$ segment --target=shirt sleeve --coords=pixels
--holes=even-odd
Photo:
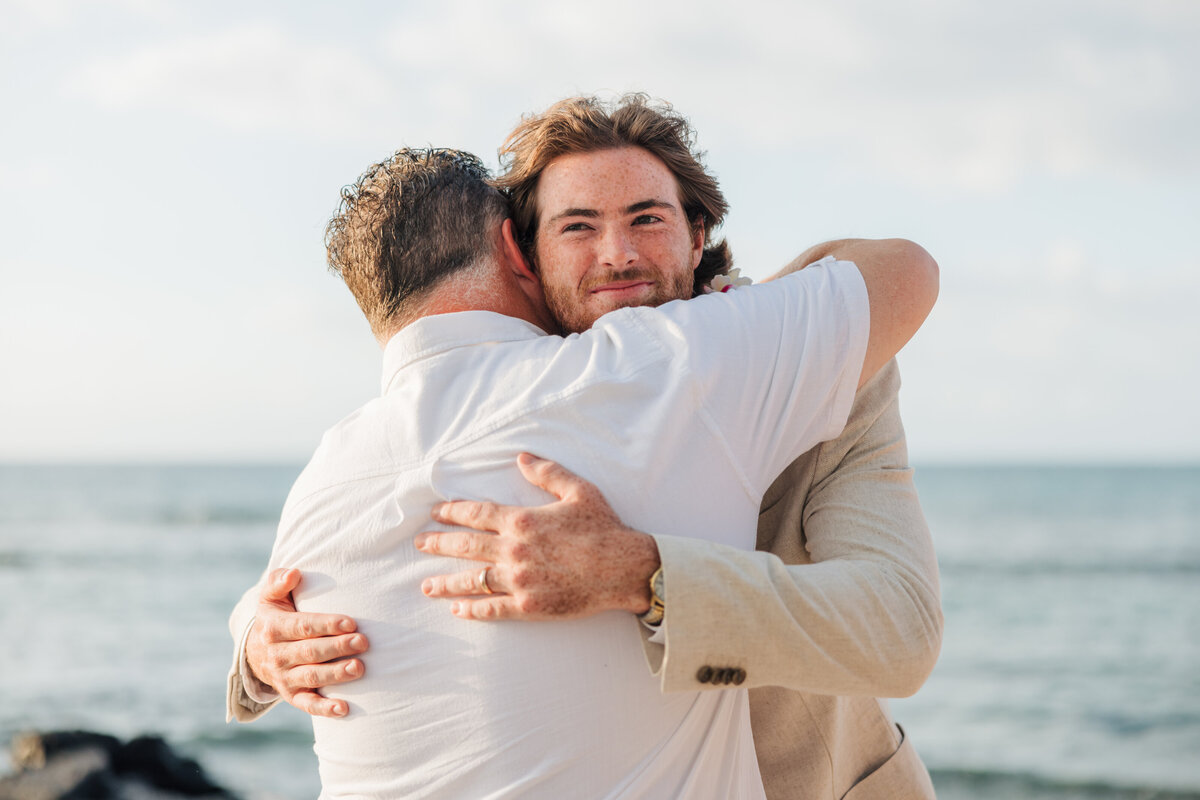
[[[704,416],[742,471],[748,491],[759,496],[800,453],[837,436],[844,428],[860,377],[870,331],[869,301],[864,280],[855,264],[827,257],[801,270],[767,283],[662,306],[665,317],[679,326],[679,342]]]

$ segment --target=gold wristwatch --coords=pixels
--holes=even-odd
[[[665,593],[662,567],[660,566],[652,575],[649,582],[651,594],[651,604],[649,609],[639,617],[642,622],[651,626],[657,626],[661,624],[665,615]]]

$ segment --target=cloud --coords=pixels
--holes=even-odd
[[[608,3],[603,11],[547,2],[526,4],[524,16],[491,4],[483,11],[467,0],[455,0],[396,21],[385,48],[405,70],[420,71],[442,86],[472,87],[476,108],[511,100],[513,87],[548,100],[577,90],[643,88],[673,100],[682,110],[707,115],[704,138],[759,146],[818,148],[862,169],[882,172],[922,185],[993,193],[1031,176],[1071,177],[1116,168],[1134,177],[1199,172],[1200,60],[1182,32],[1200,33],[1200,15],[1183,3],[1098,4],[1083,14],[1071,3],[1019,2],[989,11],[948,0],[928,0],[915,9],[873,1],[826,7],[750,0],[702,14],[681,14],[664,4]],[[462,98],[437,110],[466,116],[469,104]]]
[[[72,74],[66,89],[108,109],[129,110],[136,109],[169,110],[205,119],[236,131],[292,131],[298,136],[342,137],[377,123],[372,117],[393,118],[387,107],[395,94],[388,78],[350,49],[333,44],[313,44],[298,40],[276,26],[264,23],[245,25],[221,32],[184,38],[97,61]]]
[[[60,28],[81,23],[84,19],[97,14],[111,15],[118,14],[131,17],[161,20],[175,18],[178,9],[173,7],[165,0],[0,0],[0,12],[4,12],[5,20],[4,32],[10,39],[14,36],[27,36],[32,32],[48,28]]]
[[[795,86],[796,102],[776,102],[766,123],[755,126],[760,135],[805,143],[840,145],[850,161],[923,185],[988,192],[1006,189],[1029,176],[1072,177],[1116,168],[1134,176],[1173,174],[1200,170],[1195,141],[1200,132],[1200,61],[1192,48],[1161,37],[1163,25],[1120,7],[1100,6],[1093,13],[1098,19],[1083,27],[1078,16],[1061,13],[1066,4],[1017,4],[1015,9],[985,11],[939,0],[922,4],[919,15],[864,2],[837,6],[839,36],[863,57],[834,64],[769,46],[761,31],[743,30],[741,48],[745,54],[760,53],[755,73],[785,76],[779,84]],[[735,69],[722,74],[718,97],[754,98],[754,92],[736,88],[755,85],[753,72]],[[821,37],[820,28],[813,28],[806,40]],[[770,97],[759,97],[759,107],[770,107]],[[747,119],[734,108],[732,119]]]
[[[1028,178],[1062,178],[1116,171],[1130,178],[1200,173],[1200,55],[1192,43],[1200,33],[1200,13],[1194,3],[1152,0],[1142,3],[1046,3],[1027,0],[984,8],[946,0],[925,0],[913,7],[868,0],[825,6],[754,0],[687,14],[672,5],[613,0],[600,7],[535,0],[519,7],[462,0],[396,10],[353,42],[319,31],[300,36],[280,22],[249,24],[154,44],[92,63],[69,81],[73,92],[111,109],[171,109],[239,131],[282,130],[334,139],[403,138],[457,142],[489,152],[521,113],[571,93],[641,89],[669,99],[699,123],[705,145],[802,150],[848,169],[887,175],[913,185],[985,193],[1001,192]]]

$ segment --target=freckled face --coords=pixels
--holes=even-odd
[[[567,333],[585,331],[603,314],[622,307],[659,304],[692,296],[693,274],[703,251],[703,230],[694,231],[683,211],[676,179],[662,161],[641,147],[624,148],[561,156],[550,163],[539,178],[536,197],[538,212],[535,259],[549,308]]]

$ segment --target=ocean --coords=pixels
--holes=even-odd
[[[1200,799],[1200,467],[917,466],[917,482],[938,549],[946,620],[944,647],[937,669],[918,695],[892,704],[928,764],[942,800]],[[226,616],[244,589],[256,580],[269,553],[279,509],[301,466],[167,465],[80,466],[0,465],[0,675],[10,694],[0,709],[0,742],[25,729],[87,728],[129,737],[148,731],[161,733],[182,751],[201,760],[214,777],[251,800],[298,800],[319,794],[308,718],[286,706],[251,725],[225,724],[223,696],[231,649]],[[0,774],[10,767],[0,754]]]

